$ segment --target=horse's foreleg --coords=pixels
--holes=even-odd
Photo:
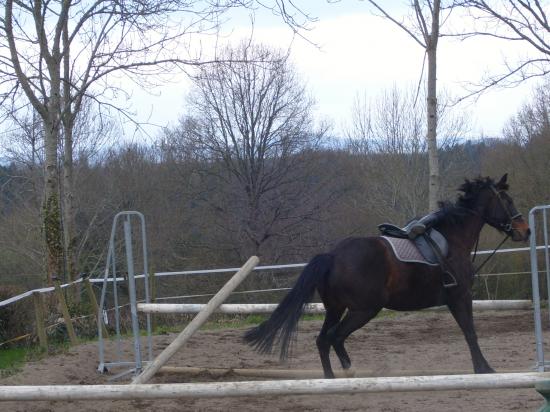
[[[381,308],[377,308],[365,311],[349,311],[341,322],[339,323],[328,332],[328,336],[333,346],[343,368],[346,370],[351,367],[351,361],[347,352],[344,346],[344,342],[350,334],[364,326],[369,321],[377,315]]]
[[[340,361],[342,367],[345,371],[351,367],[351,360],[344,346],[344,342],[342,341],[343,342],[334,343],[334,349]]]
[[[318,349],[325,378],[333,378],[335,377],[331,366],[330,357],[329,358],[331,344],[327,336],[327,332],[339,322],[344,310],[336,310],[328,308],[327,309],[324,322],[316,342]]]
[[[479,346],[473,320],[472,299],[470,296],[454,300],[452,300],[447,304],[453,316],[463,333],[470,350],[475,373],[493,373],[494,371],[484,357]]]

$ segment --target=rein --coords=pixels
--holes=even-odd
[[[479,272],[484,265],[492,258],[504,243],[510,236],[508,233],[506,236],[493,251],[475,270],[474,272],[474,276],[479,275]],[[474,262],[477,256],[479,239],[479,236],[478,236],[475,247],[474,255],[472,259],[472,263]]]

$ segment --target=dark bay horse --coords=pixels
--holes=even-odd
[[[245,340],[262,353],[270,353],[275,343],[281,347],[281,360],[286,358],[304,305],[310,301],[317,289],[326,310],[326,316],[319,335],[316,341],[325,377],[334,378],[329,356],[330,347],[334,348],[344,370],[352,366],[344,345],[347,337],[375,317],[382,308],[403,311],[417,310],[435,306],[447,305],[463,333],[470,350],[475,373],[487,373],[494,372],[482,354],[478,344],[472,316],[472,288],[475,272],[470,256],[483,226],[487,224],[509,235],[515,241],[526,241],[530,232],[527,224],[515,207],[513,201],[507,192],[506,174],[497,183],[489,178],[478,178],[472,181],[466,180],[459,190],[463,192],[455,203],[441,203],[440,217],[434,227],[446,237],[449,243],[448,265],[453,269],[458,285],[450,288],[443,287],[443,272],[439,266],[430,266],[418,263],[404,263],[396,259],[387,241],[380,237],[356,237],[343,240],[328,253],[315,256],[304,269],[295,285],[278,306],[271,317],[245,334]]]

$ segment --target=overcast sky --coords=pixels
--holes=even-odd
[[[332,122],[337,133],[351,121],[350,113],[354,98],[359,93],[372,99],[394,85],[405,88],[414,86],[418,83],[423,61],[423,49],[404,32],[387,20],[374,15],[365,2],[354,0],[343,1],[335,4],[328,4],[321,0],[311,1],[302,0],[296,2],[318,19],[304,35],[318,47],[292,35],[291,30],[279,19],[264,12],[255,19],[254,40],[284,48],[291,46],[291,58],[317,102],[317,115]],[[438,88],[447,90],[457,97],[465,95],[464,84],[479,81],[484,73],[497,71],[502,68],[505,57],[510,59],[522,52],[521,44],[482,38],[459,41],[445,38],[440,41],[438,49]],[[529,99],[534,81],[517,88],[491,90],[475,100],[470,98],[461,106],[471,120],[472,136],[498,136],[505,122]],[[156,90],[153,97],[142,91],[135,91],[132,98],[140,120],[163,126],[175,122],[185,111],[185,95],[188,89],[188,81],[182,76],[176,83]],[[251,35],[250,23],[247,15],[240,11],[224,27],[225,33],[232,33],[224,39],[236,42]],[[406,7],[398,6],[399,2],[391,2],[392,12],[397,16],[403,16],[407,11]],[[155,135],[155,129],[150,127],[150,133]]]

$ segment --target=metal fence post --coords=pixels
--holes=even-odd
[[[130,303],[131,320],[134,339],[134,347],[135,367],[136,371],[140,371],[142,368],[141,354],[140,333],[139,320],[137,310],[136,290],[134,268],[133,256],[132,237],[130,219],[128,215],[124,223],[124,228],[125,246],[127,262],[128,280],[128,288]]]
[[[534,318],[536,345],[536,352],[537,362],[535,366],[536,369],[541,372],[545,371],[544,348],[544,342],[542,330],[541,300],[540,296],[539,279],[539,271],[537,251],[537,231],[535,213],[540,210],[546,211],[546,209],[550,208],[550,204],[546,206],[539,206],[532,208],[529,214],[529,225],[531,230],[530,241],[530,257],[531,267],[532,289],[532,294],[534,313]],[[545,244],[545,254],[548,253],[547,233],[544,234]],[[550,268],[546,267],[547,277]],[[547,231],[546,225],[544,225],[543,230]],[[545,218],[543,223],[546,223]]]

